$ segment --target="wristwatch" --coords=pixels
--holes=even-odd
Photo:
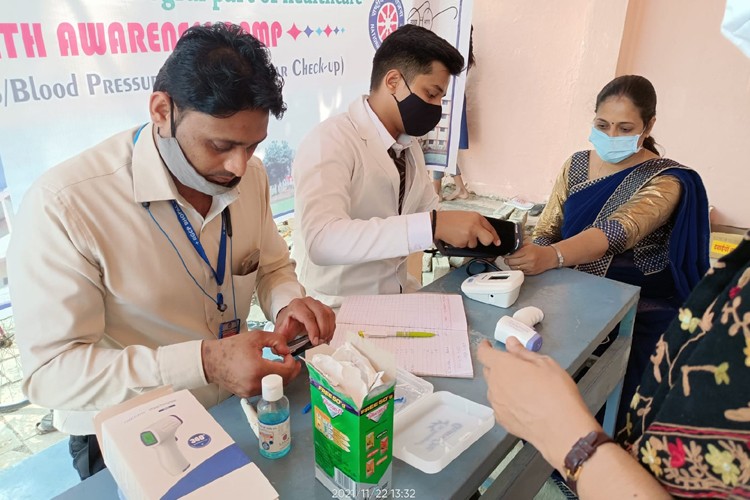
[[[600,431],[593,431],[576,442],[566,456],[564,460],[564,469],[566,482],[573,492],[577,493],[576,484],[581,472],[583,463],[591,457],[599,446],[614,441],[608,435]]]

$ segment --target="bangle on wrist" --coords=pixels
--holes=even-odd
[[[558,263],[557,268],[559,269],[563,267],[564,265],[564,257],[560,250],[556,244],[551,244],[550,246],[555,250],[557,257]]]
[[[434,242],[435,239],[436,224],[437,214],[437,210],[433,209],[432,211],[431,226],[432,238]]]

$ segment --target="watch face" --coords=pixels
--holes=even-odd
[[[150,446],[154,445],[158,443],[158,440],[152,431],[145,431],[140,434],[141,442],[146,446]]]

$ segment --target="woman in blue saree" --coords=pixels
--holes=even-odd
[[[650,82],[641,76],[627,75],[616,78],[605,86],[597,97],[594,120],[590,138],[595,150],[574,153],[565,163],[534,232],[533,241],[506,259],[508,265],[527,274],[536,274],[564,266],[642,287],[634,326],[633,343],[623,388],[621,408],[627,407],[659,338],[677,314],[679,306],[708,269],[709,227],[707,197],[701,178],[695,171],[672,160],[661,157],[650,134],[655,122],[656,94]]]

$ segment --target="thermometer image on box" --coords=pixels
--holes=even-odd
[[[140,433],[141,442],[146,446],[156,450],[159,461],[164,469],[172,475],[177,475],[188,469],[190,465],[189,461],[186,459],[177,446],[176,430],[184,423],[177,415],[167,415],[152,424]]]

